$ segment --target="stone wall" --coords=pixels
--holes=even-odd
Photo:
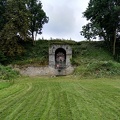
[[[70,66],[63,70],[58,72],[58,70],[53,68],[53,67],[48,66],[42,67],[33,67],[35,66],[24,67],[20,68],[22,67],[17,66],[15,69],[20,72],[21,75],[30,76],[51,76],[64,75],[68,75],[73,73],[74,69],[74,68]]]

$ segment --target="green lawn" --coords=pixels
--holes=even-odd
[[[0,90],[6,88],[10,86],[12,84],[9,82],[0,82]]]
[[[65,77],[53,77],[55,78],[49,77],[33,77],[35,78],[23,77],[16,80],[15,80],[14,84],[9,87],[7,86],[6,88],[0,89],[0,120],[120,120],[120,77],[107,78],[87,79],[80,79],[79,77],[67,76]],[[0,86],[2,86],[3,82],[0,82]]]

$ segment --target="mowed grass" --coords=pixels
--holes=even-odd
[[[0,90],[6,88],[10,86],[12,84],[9,82],[0,82]]]
[[[28,77],[23,77],[18,79],[14,81],[14,84],[9,87],[0,90],[0,120],[120,120],[120,77],[107,78],[87,79],[82,79],[78,77],[71,76],[67,76],[65,77],[53,77],[55,78],[49,77],[36,77],[32,78]]]

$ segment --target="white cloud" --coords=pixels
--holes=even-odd
[[[77,41],[83,40],[84,39],[80,34],[79,32],[81,31],[83,24],[84,26],[87,22],[85,18],[84,19],[82,13],[85,11],[88,4],[89,0],[41,0],[42,4],[43,4],[43,8],[49,18],[49,20],[48,24],[44,25],[43,30],[43,34],[38,37],[43,37],[49,39],[50,37],[54,38],[58,38],[73,39]]]

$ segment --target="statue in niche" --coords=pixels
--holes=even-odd
[[[61,53],[63,52],[58,52],[56,55],[56,68],[59,69],[63,69],[65,66],[65,54]]]

